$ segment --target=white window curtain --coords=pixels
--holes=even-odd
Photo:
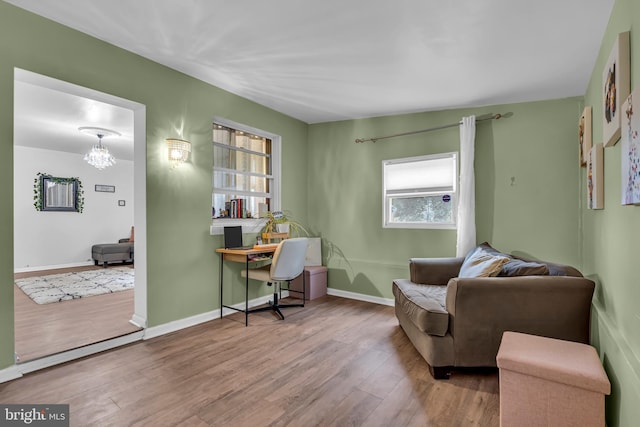
[[[460,180],[457,231],[456,257],[464,257],[476,244],[475,203],[474,151],[475,139],[475,115],[463,117],[460,129]]]

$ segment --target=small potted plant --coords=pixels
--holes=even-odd
[[[304,234],[305,235],[309,235],[308,231],[299,223],[288,218],[288,216],[281,211],[267,211],[264,217],[268,219],[262,230],[262,233],[290,233],[298,235]]]

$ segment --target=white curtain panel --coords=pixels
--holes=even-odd
[[[464,257],[470,250],[476,246],[475,202],[474,148],[475,142],[475,115],[462,118],[462,123],[460,127],[460,179],[457,224],[457,234],[456,257]]]

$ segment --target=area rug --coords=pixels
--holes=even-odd
[[[134,288],[134,269],[129,267],[111,267],[99,269],[56,274],[19,279],[15,281],[16,285],[37,304],[46,304],[122,291]]]

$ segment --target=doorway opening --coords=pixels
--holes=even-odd
[[[16,279],[32,277],[45,277],[48,285],[55,281],[53,274],[74,279],[83,272],[88,276],[101,274],[101,269],[114,273],[116,268],[126,268],[136,276],[133,289],[93,296],[91,291],[40,305],[35,297],[14,285],[15,352],[17,364],[28,363],[52,356],[72,352],[79,357],[88,354],[78,353],[78,348],[89,348],[96,343],[103,343],[140,331],[146,327],[147,271],[146,252],[146,108],[142,104],[21,69],[15,68],[14,74],[14,271]],[[58,178],[77,178],[81,184],[82,209],[74,211],[43,211],[38,208],[34,193],[43,174]],[[116,159],[116,164],[101,171],[84,161],[84,155],[97,143],[78,129],[87,126],[115,129],[123,137],[118,140],[104,142]],[[110,264],[106,267],[94,265],[91,249],[94,244],[117,243],[119,239],[134,237],[135,261],[121,265]],[[63,286],[55,291],[69,294]]]

